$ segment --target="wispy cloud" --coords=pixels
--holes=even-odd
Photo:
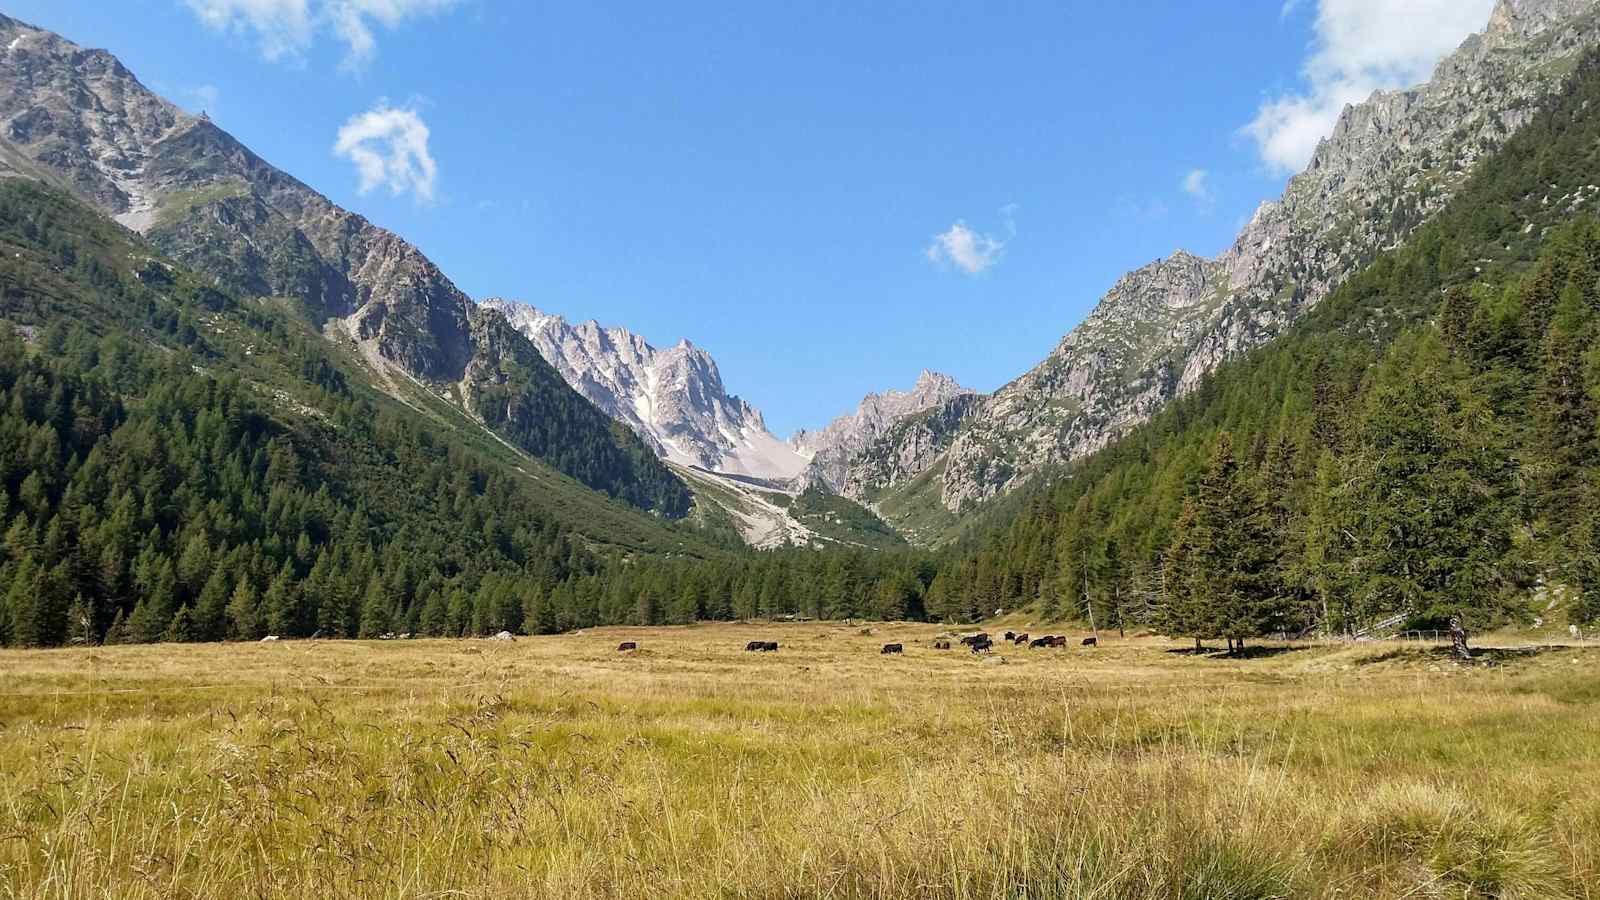
[[[1019,205],[1012,203],[999,210],[1007,233],[1004,238],[978,232],[967,225],[964,220],[958,220],[947,230],[934,236],[924,253],[930,262],[940,265],[951,265],[969,275],[976,275],[991,268],[1000,261],[1010,240],[1016,236],[1015,215]]]
[[[335,155],[354,163],[359,177],[359,192],[365,194],[378,187],[385,186],[396,196],[410,192],[418,202],[431,203],[434,197],[438,168],[429,150],[430,131],[416,109],[392,107],[383,99],[372,109],[352,117],[339,131],[334,148]]]
[[[206,84],[191,89],[187,92],[193,99],[199,110],[212,115],[216,113],[220,98],[220,90],[214,85]]]
[[[377,43],[374,26],[394,30],[413,18],[441,13],[457,5],[460,0],[183,0],[205,25],[217,31],[250,34],[258,41],[262,55],[270,61],[300,59],[320,34],[330,34],[348,48],[343,65],[351,69],[367,65],[376,53]]]
[[[1319,141],[1331,133],[1345,105],[1365,101],[1375,90],[1408,87],[1427,80],[1437,62],[1487,22],[1495,0],[1318,0],[1314,39],[1302,70],[1306,88],[1269,98],[1242,132],[1256,143],[1261,158],[1274,172],[1289,174],[1302,170],[1310,160]],[[1282,7],[1285,16],[1293,12],[1300,0],[1291,0]]]
[[[1209,204],[1213,199],[1213,194],[1209,184],[1209,171],[1197,168],[1191,170],[1184,175],[1180,183],[1180,188],[1183,192],[1202,204]]]

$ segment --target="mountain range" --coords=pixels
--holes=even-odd
[[[288,303],[329,341],[360,358],[379,390],[422,411],[444,403],[503,440],[592,488],[659,515],[679,518],[707,499],[704,479],[684,477],[686,469],[717,477],[723,488],[790,495],[819,489],[868,506],[922,542],[938,543],[972,510],[1108,445],[1196,386],[1218,366],[1274,339],[1385,248],[1396,246],[1446,204],[1477,166],[1523,126],[1600,38],[1594,0],[1499,0],[1485,29],[1440,63],[1430,82],[1351,105],[1280,199],[1263,204],[1227,251],[1211,260],[1181,251],[1123,276],[1042,363],[987,397],[926,371],[911,391],[869,394],[854,413],[786,441],[769,432],[758,408],[726,390],[712,356],[686,340],[662,350],[625,329],[570,323],[523,304],[494,298],[475,304],[416,248],[266,163],[203,115],[190,115],[146,89],[114,56],[0,16],[0,172],[69,190],[179,261],[211,274],[229,291]]]

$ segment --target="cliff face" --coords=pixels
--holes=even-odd
[[[790,441],[791,446],[811,460],[802,478],[806,484],[820,486],[854,499],[864,499],[866,486],[886,476],[877,473],[881,460],[864,458],[868,450],[874,447],[900,423],[908,418],[974,394],[948,376],[924,369],[911,391],[894,390],[866,395],[854,413],[836,419],[819,432],[798,432]],[[923,450],[887,447],[876,455],[921,459]]]
[[[1042,468],[1087,455],[1111,442],[1227,360],[1271,340],[1381,250],[1400,241],[1447,202],[1481,157],[1500,147],[1562,83],[1581,53],[1600,42],[1595,0],[1501,0],[1485,33],[1473,36],[1438,66],[1431,81],[1414,89],[1380,93],[1346,110],[1305,171],[1291,180],[1281,200],[1263,204],[1226,253],[1212,260],[1180,252],[1121,278],[1085,321],[1064,338],[1050,357],[981,404],[952,443],[943,475],[942,500],[954,512],[1009,490]]]

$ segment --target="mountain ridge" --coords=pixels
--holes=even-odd
[[[1211,260],[1182,251],[1122,276],[1082,323],[1070,331],[1045,360],[1003,387],[975,411],[938,459],[944,466],[938,485],[940,504],[955,514],[1016,488],[1044,469],[1083,457],[1107,445],[1171,400],[1192,390],[1218,365],[1274,338],[1377,252],[1396,243],[1443,205],[1479,159],[1505,142],[1558,87],[1581,51],[1600,43],[1593,0],[1501,0],[1484,33],[1473,35],[1439,64],[1429,82],[1402,91],[1382,91],[1344,110],[1333,133],[1320,144],[1306,170],[1293,178],[1280,199],[1263,203],[1229,248]]]
[[[301,181],[275,168],[204,116],[190,115],[148,89],[108,51],[83,48],[51,32],[0,15],[0,160],[7,173],[65,187],[178,260],[215,275],[220,283],[247,296],[294,298],[331,339],[350,342],[371,367],[375,382],[402,401],[415,389],[456,405],[527,452],[549,459],[597,490],[672,517],[688,512],[689,489],[629,434],[613,431],[610,420],[571,390],[518,333],[507,335],[466,297],[430,259],[401,237],[336,204]]]

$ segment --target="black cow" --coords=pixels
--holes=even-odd
[[[620,643],[617,649],[620,652],[635,651],[639,648],[637,642],[629,641]]]
[[[880,652],[882,655],[894,654],[903,654],[903,645],[899,643],[884,644]]]
[[[1032,640],[1029,644],[1029,648],[1043,648],[1051,646],[1051,636],[1045,636],[1038,639]]]
[[[976,654],[991,651],[993,648],[993,642],[985,635],[981,641],[974,641],[969,645],[972,653]]]
[[[1010,631],[1006,631],[1004,635],[1004,639],[1008,642],[1014,642],[1016,638],[1015,632]]]
[[[745,648],[745,652],[770,652],[775,651],[779,648],[777,642],[761,641],[750,641]]]
[[[1081,646],[1088,647],[1093,647],[1097,646],[1097,637],[1090,637],[1082,640]]]
[[[979,643],[992,643],[990,636],[986,633],[979,633],[965,636],[960,639],[960,643],[964,645],[972,646]]]

